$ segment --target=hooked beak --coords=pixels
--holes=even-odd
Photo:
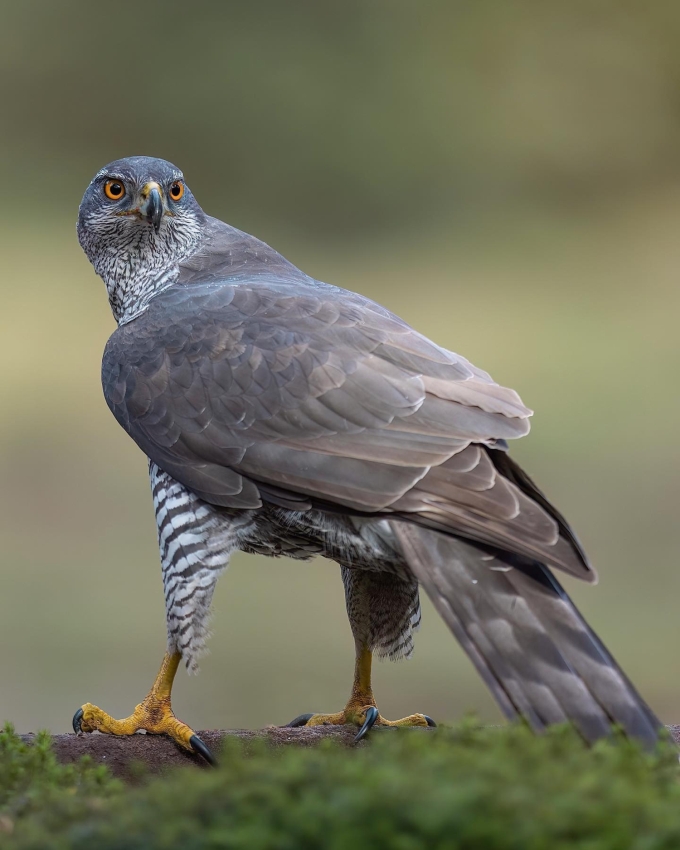
[[[161,190],[158,183],[151,181],[144,186],[141,192],[141,202],[139,208],[140,213],[145,220],[153,225],[156,235],[159,231],[164,211]]]

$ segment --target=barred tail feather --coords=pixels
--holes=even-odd
[[[410,568],[475,665],[507,717],[523,716],[536,731],[552,723],[572,721],[588,742],[611,734],[611,723],[619,724],[627,734],[651,747],[657,741],[661,725],[600,640],[594,634],[548,568],[537,562],[509,555],[488,553],[457,538],[404,522],[391,523]]]

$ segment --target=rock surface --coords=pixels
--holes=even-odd
[[[193,765],[199,768],[208,768],[207,763],[199,756],[183,750],[166,737],[139,734],[123,738],[95,733],[86,735],[66,734],[53,736],[53,744],[57,757],[61,763],[74,762],[84,755],[90,755],[95,762],[107,765],[114,775],[127,780],[134,780],[145,774],[159,774],[171,768]],[[313,746],[326,739],[333,739],[349,746],[353,744],[356,729],[343,726],[319,726],[306,728],[268,727],[261,730],[208,730],[197,733],[215,754],[219,754],[223,741],[227,738],[236,738],[248,744],[262,739],[276,747],[292,745],[301,746]],[[672,725],[667,727],[674,741],[680,745],[680,725]],[[370,734],[398,734],[395,730],[375,728]],[[412,729],[408,733],[429,734],[431,729]],[[24,735],[23,739],[30,743],[33,735]]]

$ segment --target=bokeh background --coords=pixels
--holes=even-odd
[[[165,647],[164,612],[152,509],[144,459],[105,408],[99,384],[100,353],[113,326],[103,287],[77,246],[74,224],[81,196],[94,172],[111,159],[133,154],[159,155],[180,165],[205,210],[263,238],[310,274],[369,295],[516,389],[536,412],[532,434],[512,450],[572,521],[601,575],[597,588],[564,579],[585,614],[664,721],[680,723],[680,541],[678,535],[680,483],[680,5],[669,1],[501,0],[290,2],[102,2],[0,2],[0,714],[23,732],[41,727],[64,732],[76,707],[88,699],[122,716],[146,693]],[[350,686],[353,652],[337,567],[326,561],[304,564],[242,555],[220,582],[215,599],[214,635],[199,678],[180,676],[175,691],[175,710],[197,727],[258,727],[286,721],[301,712],[339,710]],[[469,710],[495,721],[497,709],[428,602],[413,661],[378,665],[375,685],[381,709],[388,718],[420,710],[447,721]]]

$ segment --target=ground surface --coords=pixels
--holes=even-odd
[[[123,738],[95,733],[84,735],[68,734],[53,736],[53,747],[58,760],[62,764],[75,763],[81,756],[88,755],[97,763],[107,765],[113,775],[125,779],[136,776],[136,765],[144,765],[147,773],[160,774],[168,769],[193,764],[201,768],[208,766],[201,757],[183,750],[166,737],[141,734]],[[323,726],[303,728],[272,727],[259,730],[205,730],[198,733],[212,751],[218,754],[226,738],[237,739],[245,743],[263,740],[276,747],[295,745],[305,747],[313,746],[324,740],[331,739],[348,746],[352,746],[356,732],[353,727],[337,726]],[[403,734],[405,730],[373,729],[372,735],[384,735]],[[667,727],[676,743],[680,744],[680,725],[672,725]],[[430,729],[409,729],[406,734],[430,734]],[[34,739],[34,735],[24,735],[22,739],[29,743]]]
[[[157,774],[171,768],[193,764],[199,767],[206,767],[205,761],[199,756],[183,750],[166,737],[138,734],[128,737],[117,737],[95,733],[91,734],[66,734],[53,736],[53,748],[59,762],[65,764],[76,762],[81,756],[90,755],[95,762],[107,765],[114,776],[125,778],[135,775],[135,765],[142,763],[149,773]],[[339,726],[321,726],[305,728],[272,727],[259,730],[206,730],[198,733],[207,746],[215,753],[219,752],[226,738],[238,739],[246,744],[251,741],[264,740],[277,747],[290,745],[313,746],[323,740],[332,739],[347,745],[352,745],[357,730],[353,727]],[[395,734],[397,730],[374,729],[372,735]],[[35,736],[26,734],[22,739],[31,744]],[[416,729],[414,733],[427,733],[429,729]]]

